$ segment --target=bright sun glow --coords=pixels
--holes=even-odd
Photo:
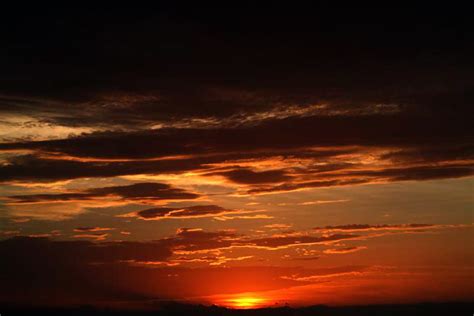
[[[265,300],[262,298],[256,297],[242,296],[244,297],[240,297],[229,299],[227,302],[230,307],[242,309],[247,309],[260,307],[264,304]]]

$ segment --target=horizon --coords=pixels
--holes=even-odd
[[[67,312],[70,314],[82,314],[87,313],[88,315],[119,314],[123,314],[131,312],[145,315],[160,313],[160,315],[178,315],[184,312],[196,315],[271,315],[285,313],[285,315],[290,312],[294,315],[308,315],[316,312],[321,315],[350,315],[354,314],[359,315],[362,313],[368,314],[389,312],[395,315],[444,315],[449,312],[470,313],[474,306],[474,302],[454,302],[434,303],[430,302],[411,304],[389,304],[367,305],[334,306],[322,305],[316,305],[296,307],[288,306],[277,306],[243,309],[225,307],[214,305],[203,305],[183,304],[170,302],[168,304],[149,307],[145,309],[121,308],[116,308],[108,306],[99,307],[90,305],[59,307],[37,306],[2,306],[3,310],[11,315],[32,311],[36,311],[47,312],[51,315]]]

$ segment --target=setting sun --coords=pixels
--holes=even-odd
[[[231,298],[233,299],[228,299],[224,304],[230,307],[238,309],[248,309],[262,307],[266,301],[264,298],[251,296],[240,296],[242,297]]]

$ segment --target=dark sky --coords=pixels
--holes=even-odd
[[[246,106],[253,110],[266,106],[262,104],[241,105],[235,101],[224,104],[210,104],[204,100],[203,89],[211,87],[256,90],[271,98],[301,102],[336,100],[343,103],[403,101],[425,105],[438,102],[442,98],[472,97],[472,39],[471,24],[460,8],[433,7],[389,8],[294,6],[274,5],[262,7],[253,5],[195,6],[120,7],[66,8],[23,7],[4,10],[2,18],[1,94],[70,101],[91,100],[99,94],[120,91],[128,93],[161,93],[169,99],[162,115],[228,115]]]

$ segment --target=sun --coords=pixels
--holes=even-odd
[[[242,309],[248,309],[255,308],[263,306],[266,301],[264,298],[251,296],[243,296],[239,297],[233,298],[227,300],[227,305],[233,308]]]

